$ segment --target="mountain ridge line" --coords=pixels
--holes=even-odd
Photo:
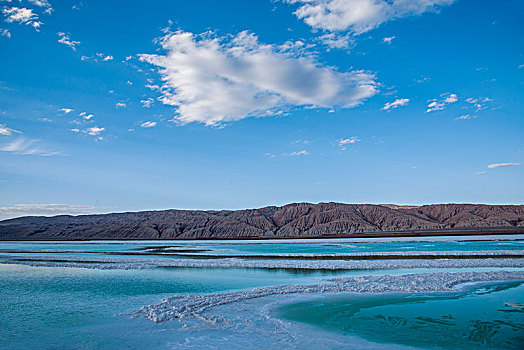
[[[236,210],[182,210],[176,209],[102,214],[42,216],[27,216],[0,221],[0,240],[69,240],[114,239],[221,239],[363,237],[441,234],[477,234],[524,233],[524,205],[454,204],[435,204],[418,206],[387,204],[352,204],[329,202],[316,204],[303,202],[277,206],[268,206],[260,208]]]

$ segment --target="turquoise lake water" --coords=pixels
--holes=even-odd
[[[257,332],[257,324],[253,324],[253,332],[241,333],[227,322],[214,325],[194,321],[169,321],[156,324],[146,319],[130,317],[130,313],[146,305],[155,304],[172,295],[247,290],[257,287],[318,283],[334,277],[445,271],[449,272],[457,269],[414,268],[410,269],[333,271],[322,269],[317,270],[244,268],[184,268],[112,269],[42,266],[29,266],[16,261],[21,255],[33,257],[95,257],[137,259],[179,259],[171,256],[133,254],[157,246],[172,246],[176,249],[201,249],[207,251],[188,254],[197,256],[203,254],[231,255],[240,258],[252,254],[320,254],[357,252],[430,251],[524,251],[523,240],[472,242],[357,242],[349,240],[326,240],[303,243],[294,241],[264,242],[67,242],[0,242],[0,318],[0,349],[144,349],[213,348],[212,344],[202,345],[202,341],[212,334],[213,343],[219,344],[227,338],[228,348],[246,348],[246,344],[256,344],[253,348],[270,348],[297,348],[296,338],[278,333],[265,337]],[[304,297],[300,302],[288,303],[290,296],[275,296],[272,300],[281,305],[270,313],[271,317],[293,323],[306,340],[303,344],[317,348],[322,344],[327,348],[356,348],[357,339],[368,340],[368,348],[388,344],[447,349],[460,348],[523,348],[523,320],[524,286],[520,283],[504,282],[481,287],[469,287],[462,292],[414,294],[348,294]],[[263,298],[258,302],[238,304],[248,315],[258,313],[266,304]],[[523,268],[510,267],[458,269],[468,271],[519,270]],[[301,323],[316,330],[315,339],[307,339],[309,333],[303,330]],[[340,341],[337,346],[322,342],[322,338]]]
[[[100,348],[143,348],[148,346],[163,347],[174,336],[162,332],[169,324],[156,325],[149,321],[116,315],[133,311],[145,305],[158,302],[163,298],[178,293],[203,293],[289,283],[296,276],[283,272],[277,271],[225,269],[177,269],[131,270],[108,270],[34,267],[14,265],[0,265],[0,289],[2,296],[0,303],[2,326],[0,330],[0,349],[55,348],[59,349]]]
[[[454,293],[434,293],[418,295],[395,293],[376,295],[365,294],[361,295],[355,294],[318,297],[313,300],[286,305],[278,309],[277,314],[286,319],[307,323],[334,332],[358,335],[366,339],[383,343],[394,343],[431,349],[522,349],[524,344],[524,283],[509,283],[490,284],[479,287],[469,288],[465,292]]]

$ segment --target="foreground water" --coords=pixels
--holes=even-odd
[[[418,242],[388,242],[373,240],[344,240],[256,242],[249,241],[223,242],[0,242],[0,307],[2,322],[0,329],[0,349],[55,349],[232,348],[386,348],[410,346],[422,348],[523,348],[523,320],[524,288],[521,282],[491,283],[482,287],[470,286],[459,292],[433,293],[361,293],[294,295],[274,295],[217,306],[206,312],[206,319],[184,319],[156,323],[144,318],[133,318],[129,315],[145,305],[160,303],[161,299],[176,294],[199,294],[245,290],[260,287],[325,283],[325,278],[436,272],[475,271],[523,271],[523,258],[498,258],[497,254],[512,252],[518,255],[523,251],[522,237],[514,236],[494,241],[440,241],[436,238]],[[324,260],[316,265],[304,260],[289,261],[289,255],[313,254],[308,259],[336,253],[367,253],[380,254],[399,251],[407,254],[407,260],[389,262],[386,270],[380,257],[370,262]],[[485,252],[497,258],[478,259],[428,260],[413,259],[418,253],[427,251],[463,254]],[[257,255],[255,267],[237,267],[253,260],[252,255]],[[269,265],[265,265],[267,253],[273,255]],[[366,263],[366,270],[354,268]],[[142,263],[146,258],[148,262],[146,270]],[[52,259],[60,259],[61,267]],[[221,267],[212,267],[206,260]]]
[[[286,319],[308,323],[327,330],[344,334],[357,334],[369,340],[386,343],[396,343],[426,348],[463,349],[476,349],[480,348],[495,349],[521,349],[524,344],[524,284],[517,282],[470,287],[458,293],[437,293],[417,295],[394,293],[377,295],[361,294],[322,296],[307,301],[288,304],[278,309],[278,315]]]

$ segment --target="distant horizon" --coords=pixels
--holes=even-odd
[[[131,210],[111,211],[109,208],[107,211],[77,212],[43,213],[38,215],[38,211],[33,214],[25,214],[14,216],[2,215],[2,213],[8,210],[8,207],[0,207],[0,221],[20,218],[25,217],[46,217],[63,216],[102,215],[127,213],[146,212],[153,212],[173,210],[188,211],[231,211],[254,210],[270,207],[282,207],[294,204],[328,204],[332,203],[336,204],[355,205],[370,205],[387,206],[410,207],[435,206],[438,205],[467,205],[490,206],[524,206],[524,203],[517,204],[485,203],[459,202],[432,203],[422,204],[407,204],[385,203],[355,203],[347,202],[327,201],[313,202],[304,201],[300,202],[290,202],[278,205],[266,205],[254,207],[225,208],[223,209],[205,209],[183,208],[171,207],[155,209],[143,209]],[[16,210],[16,207],[11,207],[11,210]]]

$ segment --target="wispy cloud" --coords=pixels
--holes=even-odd
[[[59,39],[58,42],[60,43],[68,46],[75,51],[76,51],[76,46],[80,44],[80,42],[79,41],[75,41],[70,39],[69,35],[63,32],[58,32]]]
[[[466,114],[464,115],[462,115],[454,119],[455,120],[463,120],[476,119],[477,117],[477,116]]]
[[[34,5],[39,7],[43,7],[50,8],[51,6],[51,5],[48,0],[29,0],[30,3]]]
[[[98,52],[95,54],[90,56],[82,55],[81,58],[82,61],[106,62],[114,60],[114,56],[110,55],[104,53]]]
[[[285,154],[285,155],[290,156],[305,156],[309,155],[308,151],[306,150],[299,150],[301,151],[296,151]]]
[[[4,28],[0,28],[0,36],[5,36],[3,37],[11,38],[11,34],[9,30]]]
[[[282,110],[294,106],[315,106],[329,108],[336,106],[344,108],[354,107],[375,94],[377,90],[375,78],[372,74],[361,71],[339,72],[330,67],[323,66],[300,46],[284,47],[260,43],[257,36],[244,31],[233,37],[215,37],[210,32],[199,35],[178,31],[168,34],[160,40],[162,47],[167,51],[167,55],[143,54],[139,56],[141,60],[157,66],[164,82],[161,88],[161,102],[175,107],[177,115],[173,118],[180,123],[199,122],[209,125],[238,120],[252,116],[268,116],[282,114]]]
[[[143,128],[147,128],[154,127],[158,124],[156,122],[152,121],[146,121],[139,125]]]
[[[361,141],[360,140],[357,136],[351,136],[353,137],[345,138],[346,139],[342,138],[337,140],[338,147],[342,150],[347,150],[347,147],[352,144],[354,144]]]
[[[127,107],[127,104],[122,102],[119,102],[115,104],[116,108],[123,108]]]
[[[105,128],[103,127],[93,126],[95,127],[91,127],[84,130],[84,132],[88,134],[88,135],[95,136],[99,135],[101,132],[105,131]]]
[[[153,103],[154,100],[152,98],[148,98],[144,100],[142,100],[140,101],[143,107],[146,108],[150,108]]]
[[[38,28],[42,25],[42,22],[38,21],[38,15],[34,13],[32,9],[17,7],[5,7],[2,11],[5,17],[5,21],[8,23],[18,22],[16,23],[28,25],[34,27],[38,32]]]
[[[80,114],[79,112],[79,117],[80,115],[83,119],[88,120],[92,119],[94,116],[93,114],[89,114],[86,112],[81,112]]]
[[[396,37],[397,36],[392,36],[390,37],[384,37],[382,41],[383,41],[383,43],[391,44],[392,42]]]
[[[313,28],[331,31],[347,31],[357,35],[366,32],[379,26],[383,23],[395,19],[410,16],[419,15],[425,12],[437,12],[441,7],[452,4],[455,0],[397,0],[393,1],[379,0],[283,0],[291,4],[300,4],[294,13],[297,17]]]
[[[15,204],[13,205],[0,207],[0,218],[1,220],[23,216],[38,216],[36,215],[48,216],[70,214],[72,215],[93,213],[97,210],[105,209],[92,206],[59,204]]]
[[[396,99],[395,101],[386,103],[382,108],[382,110],[386,110],[393,109],[397,108],[401,106],[405,106],[409,103],[410,99],[404,98],[400,98],[402,99]]]
[[[424,83],[431,80],[431,78],[430,77],[426,77],[424,76],[418,79],[413,80],[419,84]]]
[[[32,140],[27,140],[23,138],[19,138],[11,142],[0,147],[0,151],[7,152],[11,152],[17,154],[30,155],[47,156],[51,156],[63,154],[60,152],[47,150],[39,145],[39,140],[34,139]]]
[[[476,112],[480,111],[489,107],[486,105],[493,100],[492,99],[487,97],[483,97],[485,98],[467,98],[466,101],[468,103],[473,107],[475,108]]]
[[[319,40],[330,49],[344,49],[346,50],[350,48],[354,45],[354,39],[348,34],[331,33],[327,33],[318,37],[318,41]]]
[[[74,111],[75,110],[71,108],[67,108],[66,107],[58,109],[59,112],[64,112],[62,113],[68,114]]]
[[[488,168],[491,169],[503,167],[519,166],[521,164],[519,163],[496,163],[488,165]]]
[[[14,133],[20,134],[23,132],[13,129],[12,129],[8,127],[4,124],[1,124],[0,122],[0,135],[9,136],[13,134]]]
[[[106,130],[105,129],[104,127],[92,126],[94,127],[84,128],[86,129],[74,128],[70,129],[72,132],[77,133],[81,133],[86,134],[92,136],[97,136],[97,140],[101,140],[104,139],[100,136],[99,135]]]
[[[433,111],[442,110],[448,105],[454,103],[458,101],[458,97],[456,94],[452,93],[444,93],[446,94],[441,94],[440,99],[433,99],[428,101],[429,103],[428,102],[426,113],[432,112]]]

